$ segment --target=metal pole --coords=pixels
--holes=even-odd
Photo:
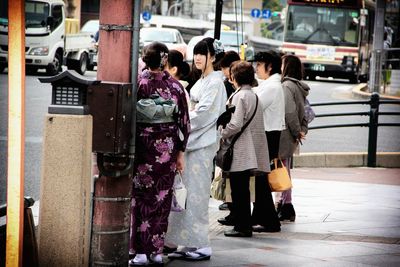
[[[8,137],[7,176],[7,205],[6,248],[6,266],[11,267],[22,266],[23,236],[24,214],[24,146],[25,92],[25,1],[21,0],[8,0],[8,15],[9,19],[8,36],[9,57],[8,74]]]
[[[223,4],[223,0],[217,0],[216,3],[215,21],[214,32],[214,39],[220,39],[221,30],[222,12]]]
[[[368,147],[368,153],[367,166],[370,167],[376,167],[376,159],[377,145],[378,123],[379,101],[379,94],[375,92],[371,94],[370,105],[370,117],[369,126]]]
[[[376,7],[374,24],[374,28],[373,49],[371,66],[370,75],[371,79],[370,80],[370,91],[375,92],[379,92],[381,76],[381,52],[383,48],[384,30],[385,5],[385,0],[376,0]]]
[[[131,78],[133,86],[132,95],[132,112],[131,129],[132,137],[130,141],[130,145],[129,154],[130,158],[134,158],[136,137],[136,110],[137,92],[138,70],[139,45],[140,23],[140,7],[141,1],[134,1],[133,20],[132,48],[132,74]]]
[[[379,93],[380,89],[381,82],[382,64],[382,51],[381,49],[377,49],[372,52],[372,53],[371,75],[370,86],[372,90],[370,91]]]

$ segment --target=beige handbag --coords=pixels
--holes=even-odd
[[[274,167],[271,172],[267,175],[269,184],[271,189],[271,192],[280,192],[285,191],[293,187],[292,186],[292,185],[290,177],[286,168],[280,159],[279,160],[280,165],[278,165],[278,160],[276,157],[273,161],[274,163],[273,165]]]

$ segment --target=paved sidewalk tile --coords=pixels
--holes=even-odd
[[[254,233],[252,238],[228,238],[223,235],[223,231],[230,228],[217,224],[216,219],[227,215],[228,211],[219,211],[217,206],[223,202],[211,199],[209,204],[211,245],[213,249],[213,255],[210,261],[196,262],[192,263],[176,260],[166,262],[166,266],[243,266],[251,267],[270,266],[400,266],[400,169],[343,168],[329,169],[302,168],[293,170],[293,201],[297,216],[295,223],[283,223],[281,233]]]

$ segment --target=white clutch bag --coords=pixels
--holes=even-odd
[[[180,212],[186,209],[187,191],[187,190],[182,180],[182,175],[178,172],[176,173],[173,189],[173,195],[171,207],[171,211]]]

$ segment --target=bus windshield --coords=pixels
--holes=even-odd
[[[294,5],[290,5],[288,8],[287,19],[287,26],[285,34],[285,42],[292,42],[310,44],[322,44],[338,46],[352,46],[356,47],[358,44],[358,23],[359,11],[354,9],[318,7]]]

